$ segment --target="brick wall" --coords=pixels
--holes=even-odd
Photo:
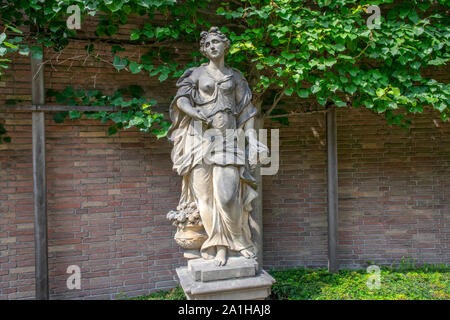
[[[175,286],[174,269],[183,263],[182,255],[177,245],[172,240],[175,230],[165,218],[166,213],[176,206],[181,186],[179,177],[171,173],[170,146],[166,140],[158,140],[134,130],[124,131],[113,137],[107,137],[107,126],[95,121],[80,121],[55,124],[48,113],[46,118],[47,136],[48,231],[49,241],[49,273],[52,298],[88,297],[93,298],[114,298],[121,293],[131,296],[148,293],[153,290]],[[34,293],[34,250],[31,139],[31,113],[16,112],[2,116],[14,142],[0,147],[0,174],[0,248],[1,252],[0,271],[1,296],[9,299],[32,297]],[[69,291],[66,287],[68,265],[79,265],[82,273],[82,290]]]
[[[263,196],[264,262],[266,267],[279,269],[297,266],[317,267],[327,265],[327,206],[326,145],[326,126],[323,113],[298,117],[291,117],[289,127],[279,125],[266,121],[266,127],[273,126],[279,129],[280,143],[280,166],[277,176],[263,176]]]
[[[375,116],[367,117],[368,112],[340,112],[338,118],[339,127],[338,143],[340,203],[339,232],[339,259],[342,266],[354,267],[363,264],[368,260],[381,264],[398,263],[402,256],[414,259],[421,264],[450,263],[449,247],[450,241],[450,201],[448,188],[450,181],[450,124],[441,122],[439,112],[425,112],[423,117],[415,117],[409,130],[387,126],[382,119]]]
[[[339,205],[338,261],[341,267],[357,268],[366,266],[368,261],[386,265],[399,263],[403,257],[415,259],[416,264],[438,264],[450,262],[450,195],[448,189],[450,182],[450,125],[439,120],[439,113],[426,110],[424,114],[413,118],[413,124],[408,131],[395,126],[388,126],[382,117],[365,110],[337,109]],[[264,256],[266,268],[282,269],[295,266],[327,267],[327,243],[326,122],[323,114],[313,114],[290,119],[291,127],[276,126],[280,128],[280,170],[276,176],[265,176],[263,181],[264,195]]]

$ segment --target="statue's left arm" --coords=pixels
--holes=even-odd
[[[252,168],[256,165],[256,157],[258,153],[268,152],[268,148],[263,144],[258,141],[255,126],[255,117],[257,116],[258,112],[255,106],[251,103],[252,95],[251,91],[246,80],[239,71],[235,70],[237,79],[236,88],[236,98],[238,115],[237,120],[237,128],[243,128],[248,142],[249,152],[249,161]]]
[[[250,89],[246,80],[241,73],[237,69],[233,69],[235,73],[236,85],[236,104],[237,124],[237,128],[242,128],[243,126],[245,130],[249,128],[254,128],[254,118],[258,113],[257,109],[251,102],[252,98],[252,94]]]

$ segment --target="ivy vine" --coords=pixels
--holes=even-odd
[[[180,76],[185,69],[202,62],[200,52],[193,48],[191,64],[179,66],[173,46],[177,43],[192,43],[194,48],[198,48],[199,33],[214,24],[221,26],[221,31],[228,35],[232,43],[227,62],[243,71],[254,91],[254,104],[268,117],[279,117],[289,113],[280,107],[289,96],[298,99],[311,99],[326,108],[330,106],[364,108],[385,116],[388,123],[408,127],[410,114],[421,113],[428,106],[440,112],[443,122],[449,118],[450,84],[424,75],[424,70],[431,68],[444,68],[449,61],[449,1],[405,0],[401,1],[385,0],[362,1],[350,0],[232,0],[228,1],[196,0],[1,0],[0,27],[4,29],[0,37],[0,71],[6,67],[16,53],[42,57],[42,45],[61,52],[77,35],[77,31],[66,28],[68,6],[79,5],[82,21],[91,16],[97,16],[96,36],[111,43],[111,54],[103,59],[119,72],[145,73],[162,81]],[[118,107],[120,111],[82,112],[72,111],[55,114],[55,121],[85,117],[105,121],[112,120],[115,124],[109,129],[110,135],[124,128],[135,127],[160,137],[164,136],[170,123],[161,114],[153,111],[156,100],[142,98],[142,92],[136,85],[107,96],[96,90],[79,90],[69,87],[60,92],[48,91],[48,96],[54,96],[57,102],[72,105],[101,105]],[[122,26],[138,15],[146,17],[147,21],[141,28],[130,31],[128,44],[140,44],[154,48],[136,59],[124,56],[122,43],[114,38]],[[380,23],[371,27],[366,23],[370,15],[367,10],[370,5],[378,5],[381,11]],[[88,44],[86,54],[98,58],[94,44]],[[0,125],[0,144],[6,130]],[[276,118],[287,125],[287,119]]]
[[[166,121],[163,114],[152,111],[152,107],[156,105],[156,100],[141,97],[144,90],[139,86],[135,85],[131,85],[126,89],[117,90],[113,95],[104,95],[100,90],[76,90],[70,86],[66,87],[61,93],[51,89],[47,90],[47,97],[55,97],[56,102],[73,106],[81,105],[88,106],[108,106],[117,107],[118,111],[88,111],[82,112],[74,110],[54,113],[53,118],[57,123],[63,122],[67,117],[73,120],[78,120],[84,116],[88,119],[99,119],[103,124],[109,120],[115,123],[107,129],[109,135],[115,134],[119,130],[134,127],[138,128],[141,132],[149,132],[160,138],[165,136],[170,125],[170,122]],[[127,95],[132,96],[131,100],[123,97]]]

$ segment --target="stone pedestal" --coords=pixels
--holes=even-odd
[[[275,280],[264,270],[258,271],[258,263],[253,259],[247,259],[243,257],[229,257],[226,266],[216,267],[213,260],[195,259],[188,261],[188,266],[179,268],[176,270],[182,287],[188,300],[247,300],[264,299],[270,295],[270,289]]]

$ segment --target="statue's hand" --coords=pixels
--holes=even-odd
[[[190,116],[196,120],[201,121],[207,123],[208,123],[208,119],[200,110],[196,109],[194,109],[194,111]]]

